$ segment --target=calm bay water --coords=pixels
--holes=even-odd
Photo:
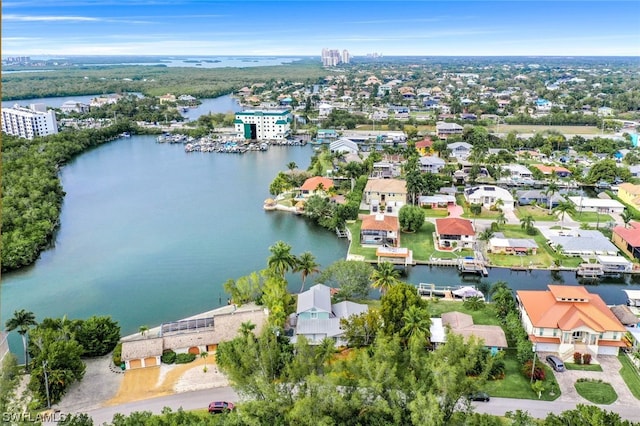
[[[227,299],[222,287],[226,280],[242,276],[265,267],[269,247],[280,239],[290,244],[294,255],[311,250],[323,267],[346,256],[347,242],[297,216],[282,212],[264,212],[261,202],[269,196],[268,187],[274,176],[292,160],[305,169],[313,152],[311,147],[272,147],[266,152],[252,152],[242,155],[210,153],[184,153],[182,145],[156,144],[154,136],[133,136],[98,147],[78,157],[62,169],[61,178],[66,195],[54,247],[44,252],[34,266],[3,276],[0,291],[2,306],[0,320],[3,324],[16,308],[34,311],[38,320],[48,317],[86,318],[92,315],[110,315],[121,324],[123,334],[135,332],[140,325],[153,325],[181,318],[225,304]],[[550,271],[518,272],[493,268],[484,280],[490,283],[505,279],[513,289],[543,289],[550,283],[578,284],[574,274],[569,272],[552,275]],[[443,285],[459,285],[463,282],[455,269],[419,266],[411,269],[405,279],[415,284],[422,282]],[[623,288],[640,289],[640,277],[626,277],[625,281],[589,286],[589,291],[600,294],[608,304],[625,303]],[[234,110],[236,102],[228,96],[206,101],[194,114]],[[21,354],[19,335],[12,333],[10,342],[13,353]],[[299,275],[289,275],[290,289],[297,290],[301,284]]]

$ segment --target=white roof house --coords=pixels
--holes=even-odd
[[[488,209],[495,205],[498,200],[502,200],[502,204],[501,208],[507,210],[514,210],[514,198],[508,190],[500,187],[489,185],[482,185],[465,189],[465,197],[468,202],[472,204],[481,204],[484,208]]]
[[[629,260],[622,256],[597,255],[596,259],[599,264],[603,266],[603,270],[606,272],[630,272],[633,268],[633,263],[629,261]]]
[[[419,159],[420,166],[420,170],[424,172],[435,173],[439,173],[442,168],[446,165],[446,161],[438,156],[421,156]]]
[[[549,240],[551,247],[561,246],[563,254],[570,256],[574,256],[595,257],[596,255],[615,256],[618,254],[618,248],[600,232],[596,230],[586,230],[578,229],[576,230],[565,231],[561,233],[554,233],[544,236]]]
[[[446,145],[450,152],[450,156],[459,159],[463,159],[461,160],[467,159],[470,155],[473,147],[471,144],[464,142],[456,142]]]
[[[583,211],[588,212],[609,213],[614,213],[621,214],[624,210],[625,206],[617,200],[609,199],[592,198],[588,197],[573,196],[568,198],[575,206],[577,212]]]
[[[341,138],[330,143],[329,148],[330,152],[338,152],[356,154],[359,152],[359,148],[357,144],[351,140],[346,138]]]
[[[299,335],[304,335],[312,346],[319,344],[326,338],[332,338],[337,346],[342,346],[347,343],[343,337],[343,331],[340,326],[340,320],[348,318],[353,315],[358,315],[368,310],[367,305],[346,301],[331,305],[330,288],[322,284],[318,284],[299,294],[298,297],[296,313],[291,315],[290,322],[295,328],[291,341],[295,343]]]
[[[508,164],[503,166],[502,165],[502,169],[509,172],[512,177],[527,178],[531,178],[533,175],[531,171],[525,166],[520,164]]]

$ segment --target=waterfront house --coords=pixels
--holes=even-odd
[[[602,271],[606,274],[614,274],[627,273],[631,272],[633,268],[633,264],[623,256],[597,255],[595,257],[597,264],[601,265]]]
[[[333,141],[337,139],[339,135],[335,129],[318,129],[316,138],[318,142],[325,143]]]
[[[640,260],[640,222],[635,221],[631,221],[628,226],[617,226],[612,229],[612,240],[614,244],[631,258],[636,261]]]
[[[68,101],[63,103],[63,104],[60,108],[63,113],[85,113],[89,112],[90,107],[86,104],[80,102],[74,101]]]
[[[171,104],[176,103],[177,98],[176,97],[175,95],[171,94],[167,93],[169,94],[159,96],[159,101],[161,105],[164,104]]]
[[[506,336],[501,326],[474,324],[473,319],[470,315],[460,312],[454,311],[441,314],[441,318],[431,318],[432,324],[430,328],[431,334],[431,342],[435,347],[446,342],[447,329],[452,333],[462,335],[467,340],[473,336],[483,341],[484,346],[488,348],[494,353],[508,347]]]
[[[554,174],[558,177],[563,178],[569,177],[572,173],[564,167],[560,166],[550,166],[542,164],[535,164],[531,166],[534,167],[541,171],[545,176],[549,177]]]
[[[456,123],[444,122],[441,121],[436,123],[436,133],[439,138],[443,139],[447,139],[451,135],[461,135],[463,131],[463,127]]]
[[[198,355],[203,352],[211,352],[215,351],[219,343],[232,340],[240,333],[241,323],[249,321],[255,325],[254,334],[259,335],[267,320],[267,314],[263,308],[253,305],[249,305],[237,310],[233,305],[228,307],[231,312],[227,310],[207,316],[198,316],[172,322],[164,323],[158,327],[150,330],[144,335],[138,333],[122,338],[122,350],[121,357],[126,369],[135,369],[156,366],[160,366],[162,354],[167,350],[171,350],[177,353],[190,353]]]
[[[422,156],[418,159],[419,161],[420,171],[426,173],[431,173],[435,174],[440,173],[443,168],[444,168],[446,164],[445,160],[437,156]]]
[[[398,209],[407,203],[407,196],[406,181],[398,179],[389,179],[369,178],[365,187],[363,201],[366,205],[370,206],[376,202],[383,207],[390,205],[396,206]]]
[[[513,210],[514,206],[514,198],[508,190],[497,186],[487,185],[482,185],[465,189],[464,193],[466,201],[470,204],[479,204],[486,209],[497,208],[496,204],[500,199],[503,204],[499,208],[506,210]]]
[[[419,196],[418,201],[419,206],[423,207],[427,207],[433,209],[446,209],[450,206],[456,206],[456,200],[454,195],[440,194],[435,194],[430,196]]]
[[[522,179],[525,178],[529,179],[533,178],[533,174],[526,166],[519,164],[508,164],[500,167],[512,178]]]
[[[296,313],[291,316],[289,322],[294,332],[290,342],[295,343],[299,336],[304,336],[310,345],[318,345],[326,338],[332,339],[337,347],[344,346],[348,343],[344,338],[344,332],[341,328],[340,321],[349,317],[367,312],[367,305],[346,301],[331,305],[331,288],[322,284],[313,285],[309,290],[298,294]]]
[[[555,207],[561,202],[566,202],[565,198],[557,193],[550,194],[546,194],[544,190],[517,190],[516,195],[517,201],[519,205],[529,205],[535,202],[536,204],[545,208],[549,208],[549,202],[551,202],[551,208]]]
[[[351,140],[346,138],[341,138],[334,141],[330,142],[329,149],[331,153],[357,154],[359,152],[359,148],[357,144]]]
[[[318,176],[314,176],[306,180],[300,188],[300,192],[302,197],[306,198],[315,195],[326,195],[326,191],[327,191],[334,186],[333,180],[325,177]]]
[[[618,185],[618,190],[617,195],[620,200],[624,203],[628,204],[637,208],[640,208],[640,185],[625,182]]]
[[[617,200],[585,197],[577,196],[567,197],[575,206],[577,214],[581,212],[596,212],[604,214],[612,213],[619,214],[624,211],[625,206]]]
[[[466,160],[470,155],[473,147],[471,144],[464,142],[455,142],[447,145],[447,148],[450,152],[450,156],[458,160]]]
[[[369,245],[389,245],[395,247],[400,246],[400,228],[399,221],[397,216],[386,215],[382,213],[378,213],[365,216],[362,220],[360,235],[360,244]]]
[[[375,178],[382,178],[386,179],[399,176],[400,173],[396,166],[392,163],[387,161],[377,162],[372,164],[372,172],[370,177]]]
[[[472,222],[466,219],[458,218],[440,218],[435,221],[437,245],[441,248],[447,249],[464,248],[473,248],[475,241],[475,231]]]
[[[626,330],[600,297],[599,295],[590,293],[582,286],[549,285],[546,291],[522,290],[516,292],[522,323],[536,352],[556,352],[562,360],[570,359],[576,351],[582,354],[589,353],[594,359],[599,355],[617,355],[620,347],[624,347],[623,337]]]
[[[543,229],[541,227],[541,231],[547,240],[550,246],[555,249],[561,248],[562,254],[566,256],[584,257],[593,258],[598,255],[607,255],[614,256],[618,254],[618,249],[600,232],[596,230],[568,229],[561,230]]]
[[[533,239],[509,238],[499,237],[495,236],[489,240],[489,249],[491,253],[498,254],[525,255],[529,254],[534,255],[537,253],[538,245]]]

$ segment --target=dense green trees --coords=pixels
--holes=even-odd
[[[75,335],[77,341],[84,348],[83,356],[92,357],[105,355],[113,350],[120,338],[120,327],[117,322],[113,320],[108,316],[93,316],[80,323],[81,325]]]
[[[365,262],[355,261],[339,260],[326,267],[316,279],[316,283],[323,284],[338,290],[336,298],[341,300],[352,299],[364,299],[368,296],[371,286],[371,276],[374,270],[373,266]]]
[[[401,228],[405,231],[411,232],[415,232],[419,231],[424,224],[425,220],[425,213],[421,207],[409,205],[405,205],[400,208],[398,216],[399,221]]]

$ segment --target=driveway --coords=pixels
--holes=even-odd
[[[566,402],[592,404],[577,393],[574,385],[579,378],[584,378],[599,379],[612,385],[618,395],[618,399],[609,406],[619,405],[624,406],[628,405],[633,406],[640,407],[640,401],[633,396],[619,373],[622,367],[617,357],[613,356],[599,356],[597,361],[599,362],[603,370],[602,372],[594,371],[567,370],[563,372],[554,372],[557,381],[561,391],[561,395],[557,401]],[[547,354],[541,354],[541,360],[546,363],[545,358]]]
[[[463,208],[460,206],[456,204],[452,205],[448,205],[447,207],[448,213],[448,217],[452,218],[456,218],[461,217],[464,212]]]

